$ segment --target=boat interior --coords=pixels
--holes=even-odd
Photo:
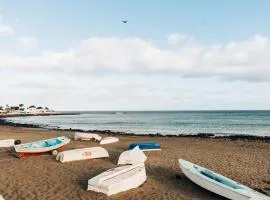
[[[208,170],[200,170],[200,173],[205,176],[213,180],[229,187],[235,189],[244,189],[243,187],[235,182],[220,175],[218,175]]]
[[[49,140],[41,141],[30,143],[24,145],[24,148],[34,148],[47,147],[54,146],[61,143],[62,142],[58,139],[51,139]]]

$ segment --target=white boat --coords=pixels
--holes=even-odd
[[[88,182],[88,186],[87,190],[91,190],[96,192],[100,192],[105,194],[108,196],[131,189],[136,188],[141,185],[145,182],[147,178],[144,164],[139,164],[137,165],[133,165],[123,166],[108,170],[89,180]]]
[[[5,199],[1,196],[3,195],[0,195],[0,200],[4,200]]]
[[[98,141],[99,141],[103,138],[101,136],[97,134],[89,133],[75,132],[74,136],[74,140],[93,140],[91,139]]]
[[[33,155],[40,155],[47,152],[52,152],[53,155],[57,155],[58,151],[61,151],[64,147],[66,145],[70,142],[70,139],[64,136],[60,137],[54,138],[52,138],[44,140],[27,143],[14,146],[15,150],[17,153],[19,157],[25,157]]]
[[[3,140],[0,140],[0,148],[3,147],[13,147],[15,143],[15,140],[13,139],[7,139]]]
[[[75,149],[61,152],[56,156],[56,160],[58,160],[63,163],[63,162],[76,161],[80,160],[91,159],[100,158],[109,157],[107,150],[101,147],[91,147],[93,148],[89,148]]]
[[[221,175],[212,171],[195,164],[192,163],[185,160],[179,159],[179,163],[180,167],[185,175],[192,181],[198,185],[210,191],[215,193],[232,200],[270,200],[270,197],[269,197],[254,190]]]
[[[106,137],[104,138],[100,141],[101,146],[102,145],[105,144],[114,143],[119,141],[119,138],[115,137]]]
[[[134,148],[135,149],[125,151],[120,155],[118,161],[118,165],[130,164],[133,165],[145,162],[147,158],[145,154],[141,151],[139,147],[138,146]]]

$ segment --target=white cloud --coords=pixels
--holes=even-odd
[[[31,47],[37,46],[39,42],[36,38],[25,36],[17,38],[21,45],[4,39],[5,45],[1,44],[4,51],[0,51],[0,105],[8,103],[15,104],[19,103],[44,105],[61,110],[71,109],[76,110],[134,110],[155,109],[160,110],[169,109],[266,109],[270,107],[270,95],[269,91],[270,83],[270,37],[257,35],[238,41],[232,41],[225,43],[202,44],[193,37],[183,34],[168,34],[165,42],[169,44],[167,48],[156,46],[154,40],[135,37],[124,38],[114,37],[92,37],[85,40],[72,42],[69,47],[62,51],[52,50],[44,50],[37,48],[33,51],[25,51],[24,46]],[[0,15],[0,35],[14,35],[15,33],[12,27],[3,23]],[[14,48],[14,44],[19,46]]]
[[[226,44],[212,44],[208,45],[200,44],[186,44],[175,50],[157,47],[143,39],[135,37],[122,39],[115,37],[101,38],[103,37],[94,37],[80,42],[76,45],[62,52],[50,51],[44,51],[42,55],[36,56],[26,56],[0,55],[0,68],[13,68],[26,70],[29,69],[45,70],[49,71],[51,70],[63,73],[81,74],[86,75],[94,72],[119,73],[176,73],[184,77],[218,77],[222,79],[231,80],[264,81],[270,81],[270,42],[268,37],[257,35],[243,41],[232,41]]]
[[[3,23],[3,18],[1,14],[0,15],[0,36],[8,36],[12,35],[11,36],[15,34],[14,29],[10,26]]]
[[[11,26],[3,24],[0,23],[0,36],[10,36],[11,34],[11,36],[15,34],[13,28]]]
[[[30,47],[34,47],[37,46],[38,42],[37,39],[31,36],[22,36],[20,37],[19,38],[20,44]]]
[[[168,44],[173,45],[179,44],[182,40],[183,41],[187,39],[187,35],[182,33],[172,33],[174,34],[170,34],[167,36]]]
[[[159,74],[154,76],[150,75],[140,75],[128,74],[124,76],[115,74],[97,75],[93,74],[86,77],[80,76],[72,76],[61,73],[52,73],[32,72],[26,71],[21,73],[14,72],[10,73],[4,72],[1,74],[0,85],[0,105],[8,103],[13,104],[23,103],[28,104],[44,105],[61,110],[71,109],[76,110],[133,110],[154,109],[158,110],[171,109],[262,109],[270,106],[269,100],[270,96],[269,89],[269,83],[249,83],[240,81],[228,82],[222,82],[211,78],[197,79],[184,79],[177,75],[173,75]]]

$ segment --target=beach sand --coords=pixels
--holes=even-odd
[[[261,189],[270,194],[270,142],[251,140],[240,140],[197,138],[163,137],[135,136],[119,136],[120,142],[112,144],[102,145],[108,150],[110,157],[106,159],[97,159],[65,163],[56,162],[55,156],[49,154],[40,156],[30,157],[20,159],[12,156],[12,152],[0,147],[0,193],[7,200],[65,200],[70,199],[74,200],[101,199],[112,199],[117,200],[130,199],[165,199],[200,200],[219,200],[226,199],[201,188],[186,178],[181,171],[178,164],[178,159],[182,158],[203,166],[222,174],[254,189]],[[146,152],[148,158],[146,162],[147,181],[141,187],[134,189],[108,197],[101,193],[86,191],[88,178],[89,179],[108,169],[115,167],[120,153],[127,149],[129,143],[136,141],[154,141],[161,143],[162,151]],[[70,137],[75,133],[66,131],[55,131],[5,126],[0,126],[0,139],[9,138],[19,139],[25,142],[43,139],[65,135]],[[72,141],[65,149],[81,148],[99,146],[98,143],[87,141]]]

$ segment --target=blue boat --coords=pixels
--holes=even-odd
[[[145,142],[141,142],[131,143],[129,146],[129,150],[130,150],[136,147],[137,146],[139,146],[140,150],[145,151],[150,151],[161,150],[161,148],[159,144],[153,141],[149,141]]]

